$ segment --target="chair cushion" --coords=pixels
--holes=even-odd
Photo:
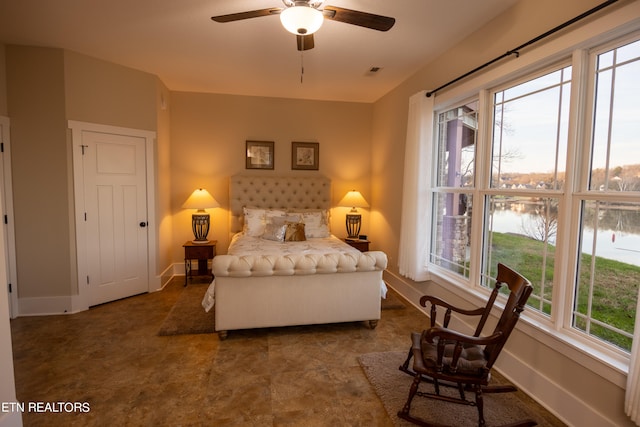
[[[487,361],[482,347],[473,345],[465,345],[461,352],[455,372],[458,374],[481,377],[486,374],[485,368]],[[423,339],[421,342],[421,346],[424,363],[427,368],[433,369],[437,369],[437,342],[431,343]],[[455,342],[445,342],[444,354],[442,362],[442,368],[444,372],[452,372],[451,365]]]

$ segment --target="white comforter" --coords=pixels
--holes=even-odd
[[[305,241],[295,242],[286,242],[286,243],[268,240],[258,237],[252,237],[240,232],[233,236],[228,251],[228,255],[244,256],[245,255],[279,255],[306,254],[351,253],[358,252],[358,250],[348,245],[333,235],[326,238],[312,238]]]

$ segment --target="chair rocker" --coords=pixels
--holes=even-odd
[[[467,310],[453,306],[438,298],[424,295],[419,302],[424,307],[430,302],[430,328],[420,333],[412,332],[412,344],[407,359],[399,369],[414,377],[406,403],[398,413],[399,417],[418,425],[427,426],[441,426],[410,415],[411,403],[416,395],[476,407],[478,411],[479,426],[485,426],[483,402],[483,393],[497,393],[518,391],[513,385],[502,386],[496,385],[489,386],[492,368],[501,351],[515,326],[532,290],[531,283],[517,272],[502,264],[498,264],[496,284],[485,307]],[[481,334],[503,284],[508,286],[509,292],[503,311],[493,332],[489,335]],[[472,337],[447,328],[453,312],[466,316],[480,316],[475,332]],[[457,387],[459,398],[441,394],[441,387]],[[433,384],[434,392],[421,392],[417,390],[422,381]],[[507,425],[509,426],[537,426],[535,421],[529,419]],[[438,306],[445,309],[441,327],[436,324]],[[472,392],[475,396],[474,400],[466,399],[465,392]],[[408,366],[413,358],[412,369]]]

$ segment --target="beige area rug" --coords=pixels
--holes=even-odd
[[[376,393],[382,402],[389,416],[396,426],[411,426],[414,425],[398,417],[397,413],[405,404],[413,378],[397,369],[406,359],[407,352],[382,352],[365,354],[357,358],[360,364]],[[485,419],[488,426],[502,425],[526,419],[533,419],[541,426],[563,426],[565,425],[522,392],[510,393],[484,394]],[[413,400],[411,411],[411,415],[420,417],[430,422],[444,424],[459,427],[478,426],[477,408],[453,403],[448,403],[416,396]],[[432,385],[423,382],[420,386],[421,391],[433,391]],[[473,398],[473,393],[466,396]]]
[[[201,304],[202,300],[208,288],[209,284],[189,283],[181,292],[178,299],[167,315],[158,333],[160,336],[191,334],[215,333],[214,320],[214,309],[210,310],[207,314]]]

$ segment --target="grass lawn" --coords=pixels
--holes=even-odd
[[[590,314],[592,319],[606,324],[616,329],[605,328],[595,322],[588,323],[583,317],[576,317],[575,327],[630,351],[631,347],[631,339],[615,329],[633,334],[637,299],[640,282],[640,267],[608,259],[597,257],[592,267],[592,256],[582,254],[577,296],[576,312],[586,315]],[[534,308],[549,314],[551,310],[550,304],[553,287],[553,274],[555,258],[555,247],[521,235],[502,233],[492,233],[492,257],[494,261],[503,263],[518,271],[532,282],[534,290],[528,304]],[[592,278],[593,280],[593,297],[590,302],[589,297]],[[495,270],[491,270],[491,277],[495,277]]]

